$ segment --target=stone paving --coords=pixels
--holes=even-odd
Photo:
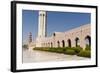
[[[23,50],[23,63],[28,63],[37,62],[41,62],[54,61],[63,61],[76,60],[83,60],[87,59],[86,60],[90,58],[79,57],[75,55],[68,55],[55,53],[47,52],[43,51],[31,50],[32,51],[27,50]]]

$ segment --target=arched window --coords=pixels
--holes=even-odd
[[[58,40],[57,43],[58,47],[60,47],[60,42]]]
[[[90,36],[86,36],[85,39],[86,45],[87,45],[91,46],[91,37]]]
[[[53,34],[54,38],[56,35],[54,32]]]
[[[62,47],[65,47],[65,42],[66,41],[62,40]]]
[[[78,37],[75,39],[76,48],[78,46],[80,41]]]
[[[71,41],[72,40],[68,39],[68,47],[71,47]]]
[[[45,14],[41,14],[44,16],[45,16]]]
[[[42,14],[39,15],[42,16]]]

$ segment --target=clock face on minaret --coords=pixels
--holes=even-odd
[[[46,25],[47,26],[46,20],[47,22],[46,18],[47,20],[46,15],[46,11],[39,11],[39,15],[38,28],[38,37],[46,37],[47,33],[46,27],[47,29]]]

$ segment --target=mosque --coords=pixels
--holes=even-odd
[[[84,50],[87,44],[90,45],[91,45],[91,25],[90,24],[86,24],[76,28],[63,32],[55,32],[51,35],[53,36],[47,37],[47,22],[46,18],[47,20],[46,16],[47,18],[46,11],[39,11],[39,17],[38,22],[39,20],[38,25],[38,35],[35,41],[32,41],[32,33],[29,34],[29,48],[31,49],[35,47],[75,47],[79,45],[81,46]]]

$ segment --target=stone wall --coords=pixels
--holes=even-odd
[[[51,37],[40,38],[39,37],[38,42],[40,42],[35,44],[40,46],[38,47],[67,47],[67,46],[71,47],[75,47],[75,46],[79,45],[83,48],[87,47],[86,46],[86,37],[90,37],[91,38],[91,25],[89,24],[88,24],[81,26],[67,31],[65,32],[55,32],[54,34],[53,33]],[[55,36],[53,35],[55,34]],[[91,39],[89,40],[91,41]],[[77,42],[77,45],[76,44]]]

